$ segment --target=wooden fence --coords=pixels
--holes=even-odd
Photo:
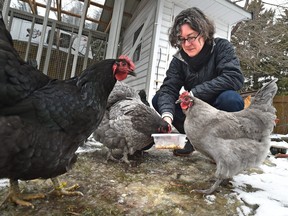
[[[274,129],[274,131],[272,132],[279,134],[288,134],[288,96],[286,95],[282,95],[284,96],[276,96],[274,97],[273,104],[277,111],[276,115],[279,120],[279,121]]]
[[[282,134],[288,134],[288,95],[284,95],[280,96],[275,96],[273,102],[273,104],[277,111],[276,113],[277,117],[279,120],[275,127],[273,131],[273,133]],[[246,97],[251,96],[253,97],[256,93],[258,91],[249,91],[241,93],[242,98],[245,100]]]

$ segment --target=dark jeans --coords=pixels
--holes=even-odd
[[[236,91],[228,90],[223,92],[214,100],[216,101],[209,105],[211,105],[217,109],[229,112],[233,112],[242,110],[244,107],[244,102],[241,96]],[[179,132],[184,134],[184,124],[185,116],[181,109],[180,104],[175,104],[175,111],[174,118],[172,123],[173,125]],[[156,111],[159,112],[158,105],[158,94],[157,94],[153,97],[152,102],[152,104]]]

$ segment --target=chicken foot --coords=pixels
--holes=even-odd
[[[51,178],[51,180],[54,186],[54,190],[50,192],[59,196],[64,195],[73,196],[77,195],[81,196],[85,196],[79,191],[73,191],[78,188],[80,187],[78,186],[80,185],[76,184],[68,188],[64,188],[63,184],[60,183],[59,179],[55,177],[56,178]]]
[[[28,200],[39,199],[45,198],[45,195],[41,193],[35,194],[25,194],[21,193],[19,187],[18,180],[11,180],[10,178],[10,183],[9,194],[1,204],[0,206],[5,202],[8,200],[18,205],[23,206],[35,208],[34,207],[33,203],[27,202]]]
[[[124,147],[123,152],[123,156],[124,157],[120,158],[120,161],[125,163],[129,165],[130,167],[131,165],[131,164],[128,158],[128,154],[130,153],[132,155],[134,153],[132,148],[129,149],[126,145],[126,147]]]
[[[128,158],[128,154],[126,154],[124,153],[122,158],[120,158],[120,161],[125,163],[129,165],[130,167],[131,165],[131,164]]]
[[[106,163],[110,160],[116,162],[123,162],[129,165],[130,167],[131,165],[131,164],[128,158],[128,150],[124,148],[123,155],[120,159],[116,159],[113,155],[112,153],[112,149],[109,149],[109,150],[106,157]]]
[[[197,190],[199,189],[193,190],[199,193],[207,194],[208,195],[213,193],[219,186],[223,181],[223,179],[217,179],[215,183],[211,186],[211,188],[204,190]]]
[[[119,160],[115,158],[112,154],[112,149],[109,149],[108,154],[107,152],[106,162],[108,162],[110,160],[116,162],[121,162]]]

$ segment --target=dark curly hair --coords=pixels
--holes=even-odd
[[[208,44],[212,44],[213,42],[215,30],[214,22],[209,19],[201,10],[196,7],[192,7],[184,10],[179,13],[175,18],[173,26],[169,29],[169,39],[171,46],[172,46],[176,48],[181,48],[181,45],[179,44],[180,28],[183,24],[187,23],[193,30],[197,31],[200,35],[204,37],[204,39]]]

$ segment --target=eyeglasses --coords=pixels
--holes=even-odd
[[[184,44],[185,44],[186,40],[188,43],[194,42],[200,34],[200,31],[197,36],[190,36],[186,38],[188,39],[182,38],[178,38],[178,43],[179,45]]]

